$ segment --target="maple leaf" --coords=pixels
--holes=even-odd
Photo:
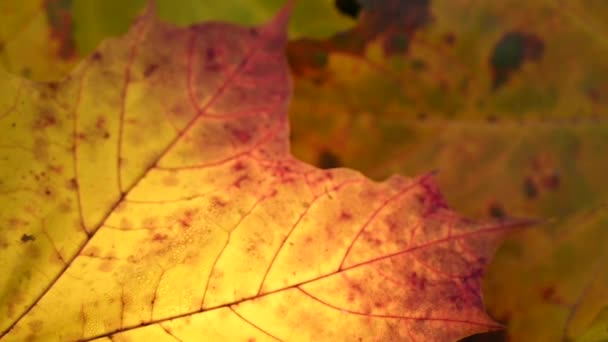
[[[0,123],[3,134],[1,144],[1,213],[0,252],[6,274],[0,281],[0,340],[198,340],[420,340],[443,341],[501,327],[484,313],[479,284],[489,258],[506,231],[530,223],[524,220],[475,223],[448,210],[430,174],[411,179],[395,176],[378,184],[349,169],[321,170],[294,159],[289,153],[287,109],[292,89],[284,53],[289,5],[269,23],[256,29],[214,22],[180,29],[156,20],[152,4],[125,37],[106,41],[62,83],[40,84],[3,74]]]

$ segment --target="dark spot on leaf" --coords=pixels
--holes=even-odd
[[[151,76],[158,68],[158,65],[156,64],[152,64],[147,66],[144,72],[144,77],[147,78]]]
[[[564,304],[564,302],[560,297],[557,292],[555,286],[549,285],[551,286],[546,286],[541,289],[540,293],[541,297],[545,302],[553,304],[562,305]]]
[[[358,0],[335,0],[335,6],[338,10],[340,13],[344,14],[353,18],[357,18],[359,14],[361,9],[361,5],[359,4]]]
[[[251,139],[252,137],[250,133],[245,130],[239,129],[232,129],[231,132],[233,136],[239,143],[244,144],[248,143]]]
[[[235,171],[240,171],[245,169],[246,168],[245,164],[241,161],[238,161],[233,165],[232,170]]]
[[[412,59],[411,65],[412,69],[416,71],[422,71],[426,69],[426,62],[420,59],[414,59],[413,61]]]
[[[427,282],[426,278],[420,276],[415,272],[411,272],[407,277],[410,284],[415,288],[421,291],[425,290]]]
[[[328,169],[332,168],[341,167],[342,165],[341,161],[340,161],[339,157],[332,152],[328,150],[323,150],[319,155],[317,164],[320,168],[324,169]]]
[[[102,58],[102,54],[99,52],[97,51],[93,53],[92,58],[95,61],[100,61]]]
[[[37,130],[44,129],[48,128],[57,124],[57,120],[54,115],[50,112],[45,111],[40,114],[40,115],[36,120],[34,123],[33,128]]]
[[[342,211],[340,215],[340,220],[348,220],[352,219],[352,214],[348,213],[349,212]]]
[[[208,61],[214,61],[216,58],[216,53],[215,49],[212,48],[208,48],[206,51],[206,57]]]
[[[421,186],[425,189],[425,193],[417,196],[418,200],[426,207],[424,215],[426,216],[432,214],[438,210],[448,208],[447,203],[441,194],[439,190],[434,184],[429,182],[426,180],[421,183]]]
[[[523,187],[524,195],[528,198],[533,199],[537,197],[538,195],[538,189],[533,179],[529,177],[525,179]]]
[[[602,94],[601,90],[595,87],[589,87],[586,91],[586,93],[590,100],[595,103],[600,103],[602,100]]]
[[[287,50],[287,57],[293,73],[298,77],[305,77],[316,80],[322,81],[324,76],[323,72],[328,64],[329,58],[328,51],[322,42],[309,39],[299,39],[288,43]]]
[[[73,35],[73,23],[71,7],[72,0],[46,0],[44,3],[45,10],[48,23],[51,30],[51,39],[58,42],[58,56],[64,59],[69,59],[75,57],[76,53],[76,47]]]
[[[25,243],[32,241],[35,241],[36,239],[34,235],[24,234],[21,236],[21,240],[24,244]]]
[[[77,178],[71,178],[68,182],[68,187],[73,190],[79,189],[78,188],[78,183],[76,179]]]
[[[502,205],[496,202],[492,202],[489,206],[488,209],[488,213],[491,217],[501,219],[506,217],[506,213]]]
[[[155,233],[152,239],[154,241],[164,241],[168,236],[165,234]]]
[[[215,72],[221,70],[222,66],[218,58],[219,54],[219,53],[216,49],[212,48],[208,48],[205,52],[205,68],[209,71]]]
[[[400,33],[398,34],[392,35],[385,39],[383,46],[383,50],[387,55],[402,54],[407,53],[409,45],[409,40],[408,36],[404,33]]]
[[[104,129],[106,124],[106,120],[105,117],[101,116],[99,118],[98,116],[96,123],[96,127],[99,129]]]
[[[456,41],[456,37],[454,33],[450,32],[444,35],[443,39],[446,44],[451,46],[454,45],[455,41]]]
[[[554,171],[549,174],[544,176],[542,179],[542,183],[544,187],[550,190],[554,191],[558,189],[560,185],[560,177],[557,171]]]
[[[349,53],[362,54],[365,50],[368,39],[364,34],[358,31],[354,30],[343,32],[338,33],[332,37],[327,46],[332,50]]]
[[[519,32],[508,32],[499,40],[495,47],[490,60],[490,64],[493,76],[493,88],[495,89],[506,83],[513,72],[519,69],[526,60],[537,61],[542,57],[544,49],[544,44],[536,35]]]
[[[427,119],[428,118],[428,114],[424,112],[420,112],[419,114],[418,112],[417,118],[419,121],[423,121]]]

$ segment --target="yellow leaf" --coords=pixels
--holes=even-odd
[[[379,340],[445,341],[500,327],[484,313],[479,284],[485,267],[504,232],[529,222],[513,220],[485,224],[472,222],[447,209],[430,173],[413,179],[396,176],[378,184],[349,169],[320,170],[297,160],[289,152],[287,110],[292,88],[284,52],[289,5],[266,25],[252,29],[214,22],[180,29],[156,20],[151,6],[125,37],[107,41],[62,83],[37,84],[4,74],[2,84],[0,127],[1,216],[0,255],[6,273],[0,284],[0,337],[1,341],[146,340],[288,340],[292,341]]]

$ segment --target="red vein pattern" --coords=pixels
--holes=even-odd
[[[78,204],[80,223],[89,236],[67,236],[56,246],[59,234],[52,230],[48,240],[64,263],[48,273],[53,275],[41,292],[32,291],[4,327],[0,340],[90,340],[102,337],[135,339],[139,331],[184,341],[192,333],[229,336],[235,325],[249,325],[273,340],[445,340],[499,327],[483,311],[479,279],[499,239],[505,232],[529,222],[519,221],[484,225],[461,218],[447,209],[430,174],[412,179],[396,176],[378,184],[348,169],[320,170],[294,159],[289,152],[287,111],[292,87],[283,51],[289,6],[268,24],[252,29],[217,23],[178,28],[156,21],[150,8],[126,37],[107,42],[56,91],[55,97],[73,98],[70,125],[72,175],[59,179],[73,190],[66,193]],[[48,229],[56,229],[71,221],[58,221],[50,212]],[[237,318],[205,322],[206,317],[220,317],[225,312],[233,313]],[[57,307],[65,308],[59,317],[47,317]]]

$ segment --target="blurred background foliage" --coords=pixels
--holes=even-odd
[[[514,235],[501,247],[485,278],[484,291],[488,311],[507,327],[506,331],[472,337],[468,341],[608,341],[608,180],[608,2],[604,0],[485,1],[481,0],[299,0],[293,16],[287,53],[293,71],[295,90],[290,113],[292,124],[292,150],[297,157],[323,168],[350,166],[379,181],[394,173],[413,175],[439,169],[438,179],[451,207],[476,219],[518,217],[543,218],[543,224]],[[124,33],[146,0],[7,0],[0,2],[0,66],[35,81],[60,80],[103,39]],[[157,0],[158,15],[163,19],[181,26],[204,20],[221,20],[250,25],[268,20],[284,0]]]

